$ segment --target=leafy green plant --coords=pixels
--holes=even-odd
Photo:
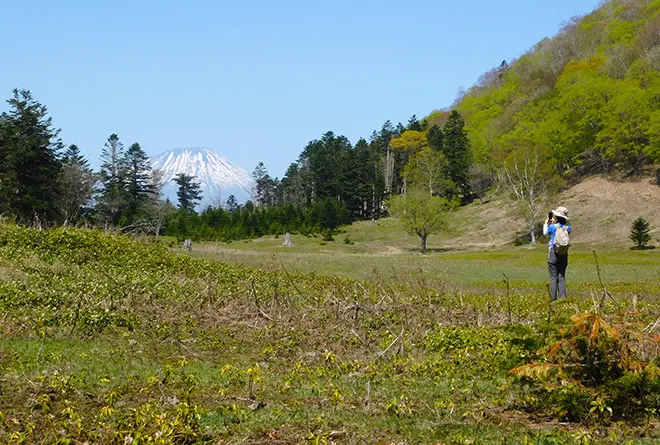
[[[498,443],[502,437],[521,438],[528,435],[539,443],[562,443],[540,440],[534,415],[515,425],[503,421],[511,415],[512,400],[524,399],[506,380],[507,369],[539,358],[537,352],[550,328],[545,323],[546,296],[533,283],[512,279],[511,311],[515,322],[509,325],[507,304],[491,281],[468,286],[434,281],[421,272],[386,281],[380,273],[359,282],[337,276],[307,275],[273,267],[249,268],[172,253],[161,243],[142,244],[127,237],[75,229],[34,230],[11,226],[0,230],[0,372],[0,442],[61,443],[201,443],[227,440],[304,443],[309,432],[330,442],[371,442],[376,435],[388,442],[441,442],[458,435],[478,443]],[[651,373],[625,372],[620,378],[600,384],[606,391],[561,384],[551,393],[535,390],[524,393],[544,402],[549,393],[553,399],[538,409],[568,406],[583,420],[609,424],[625,438],[652,437],[657,420],[655,378]],[[657,302],[652,298],[639,298],[635,321],[652,327],[657,315]],[[562,320],[591,303],[576,297],[569,306],[555,306],[552,320]],[[613,283],[611,288],[653,296],[655,283]],[[619,406],[636,406],[645,421],[643,434],[620,412]],[[648,341],[633,351],[643,363],[654,361],[654,342]],[[503,252],[467,254],[467,262],[480,264],[491,255],[501,264]],[[559,427],[543,425],[549,434],[569,440]],[[657,330],[649,328],[642,337],[652,339]]]

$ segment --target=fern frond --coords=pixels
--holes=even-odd
[[[509,374],[543,381],[546,380],[554,373],[556,374],[557,370],[560,369],[558,365],[547,363],[540,363],[536,362],[517,367],[509,370]]]

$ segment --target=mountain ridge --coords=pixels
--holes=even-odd
[[[154,156],[150,159],[152,167],[156,170],[160,170],[163,174],[163,194],[171,200],[176,201],[176,187],[172,181],[178,174],[183,173],[194,177],[200,184],[202,192],[202,199],[198,207],[202,208],[211,205],[217,206],[225,202],[230,194],[234,196],[240,204],[252,198],[253,180],[247,171],[231,162],[226,158],[211,148],[200,146],[195,147],[182,147],[171,149]]]

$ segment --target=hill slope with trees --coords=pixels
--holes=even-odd
[[[588,15],[570,19],[554,38],[543,40],[515,61],[507,62],[481,76],[477,84],[468,90],[455,106],[464,116],[473,154],[476,162],[498,167],[516,148],[526,145],[538,148],[561,175],[607,172],[619,167],[631,174],[639,174],[644,167],[660,161],[660,17],[660,0],[613,0],[605,3]],[[429,123],[442,122],[444,113],[436,112],[429,117]]]
[[[516,60],[502,63],[485,74],[448,109],[436,111],[421,120],[413,115],[406,124],[386,122],[369,136],[352,143],[343,135],[330,131],[307,143],[282,178],[272,178],[261,161],[254,170],[254,200],[240,206],[231,195],[226,203],[197,212],[190,209],[202,197],[196,194],[176,207],[161,197],[162,179],[137,142],[125,149],[117,134],[112,134],[105,143],[99,172],[93,172],[77,146],[70,145],[67,152],[45,108],[27,90],[16,90],[0,120],[0,215],[25,223],[83,224],[130,232],[142,232],[198,239],[229,240],[289,232],[310,233],[334,230],[338,225],[393,214],[419,214],[417,227],[410,226],[408,231],[419,234],[422,245],[431,225],[436,230],[446,225],[432,213],[446,212],[481,199],[493,187],[507,190],[516,203],[521,226],[535,242],[535,227],[559,192],[593,174],[620,173],[632,179],[655,171],[660,185],[660,75],[660,0],[609,0],[587,15],[570,19],[554,38],[546,38]],[[186,197],[195,185],[195,178],[187,178],[178,196]]]

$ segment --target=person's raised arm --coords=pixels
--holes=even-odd
[[[548,217],[544,223],[543,228],[543,235],[548,235],[548,227],[552,220],[552,212],[550,212],[548,216]]]

